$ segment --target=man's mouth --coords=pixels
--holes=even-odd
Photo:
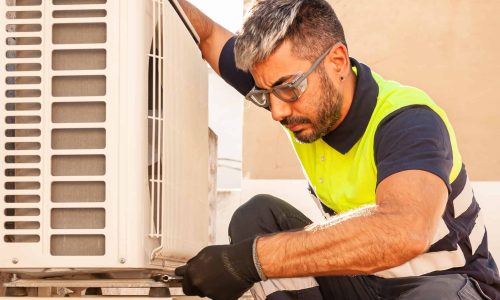
[[[291,131],[295,133],[303,130],[312,123],[310,120],[304,117],[288,117],[280,122],[280,123]]]
[[[290,125],[286,125],[286,126],[289,130],[293,132],[297,132],[303,130],[305,125],[306,124],[288,124]]]

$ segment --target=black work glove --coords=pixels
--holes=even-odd
[[[241,242],[230,245],[219,245],[206,247],[184,265],[175,270],[175,274],[179,276],[183,276],[183,290],[186,295],[194,296],[207,297],[218,300],[233,300],[239,298],[257,282],[261,281],[257,268],[254,262],[254,239],[249,239]]]

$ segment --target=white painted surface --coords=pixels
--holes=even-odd
[[[243,97],[235,90],[226,83],[213,71],[213,70],[209,70],[209,126],[218,135],[218,168],[217,185],[219,189],[232,189],[241,187],[242,143],[243,103]]]
[[[191,0],[190,2],[197,7],[212,19],[220,24],[224,27],[233,32],[235,32],[241,26],[243,19],[243,1],[225,0],[215,0],[211,1],[203,0]]]

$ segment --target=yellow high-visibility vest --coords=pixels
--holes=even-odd
[[[457,178],[462,166],[462,159],[459,152],[454,131],[444,111],[425,93],[417,88],[405,86],[393,81],[386,80],[372,71],[373,76],[379,88],[379,92],[376,105],[366,129],[363,135],[351,149],[345,154],[339,152],[320,139],[312,143],[305,144],[297,142],[293,136],[293,133],[287,130],[298,157],[301,162],[304,172],[319,199],[328,207],[339,213],[371,204],[375,204],[376,200],[377,168],[375,161],[374,140],[378,126],[388,115],[404,107],[416,105],[423,105],[428,107],[438,114],[445,124],[448,131],[452,148],[453,164],[448,184],[450,184]],[[353,69],[356,74],[356,68]]]

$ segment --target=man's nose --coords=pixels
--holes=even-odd
[[[270,99],[272,118],[276,121],[281,121],[292,114],[292,103],[290,102],[286,102],[279,99],[274,95],[270,94]]]

